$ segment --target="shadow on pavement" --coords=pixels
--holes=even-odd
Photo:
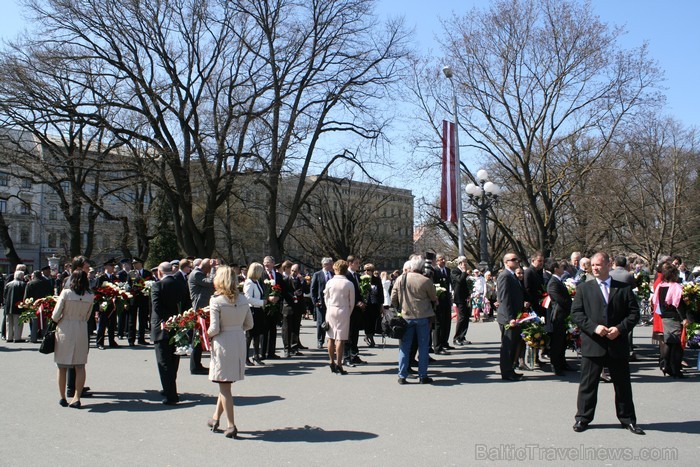
[[[239,432],[239,438],[243,440],[255,440],[271,442],[297,442],[320,443],[350,441],[357,441],[378,438],[377,434],[366,432],[342,430],[325,430],[319,427],[306,426],[302,427],[289,427],[265,431],[243,431]]]

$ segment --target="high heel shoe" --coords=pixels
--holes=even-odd
[[[237,438],[238,431],[236,426],[235,425],[232,427],[227,428],[224,432],[224,435],[228,438]]]
[[[81,408],[81,403],[78,399],[78,401],[73,402],[69,404],[69,407],[79,409]]]
[[[340,375],[346,375],[349,373],[345,370],[344,370],[342,365],[336,365],[336,373]]]
[[[337,367],[335,363],[330,363],[330,368],[332,373],[337,373]]]
[[[68,403],[65,398],[61,398],[59,401],[59,405],[61,405],[63,407],[68,407]]]
[[[211,418],[207,421],[207,426],[210,427],[210,428],[212,432],[216,432],[218,430],[219,426],[219,420]]]
[[[245,366],[246,366],[250,367],[255,365],[253,363],[248,357],[245,362]]]
[[[253,362],[255,362],[255,364],[260,366],[264,366],[265,364],[262,360],[260,356],[261,355],[257,355],[253,357]]]

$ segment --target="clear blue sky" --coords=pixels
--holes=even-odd
[[[592,0],[593,10],[607,23],[625,26],[628,33],[623,39],[623,46],[633,46],[648,41],[651,56],[657,60],[666,74],[666,92],[668,99],[668,114],[687,124],[700,126],[700,93],[697,88],[700,74],[700,0]],[[400,15],[405,17],[407,25],[415,29],[415,41],[422,50],[437,49],[435,37],[442,34],[440,19],[449,17],[453,11],[460,14],[468,11],[473,7],[487,7],[490,0],[378,0],[378,13],[383,16]],[[0,37],[7,39],[21,32],[25,25],[18,0],[3,0],[0,18]]]
[[[651,55],[665,72],[667,104],[666,113],[685,124],[700,127],[700,94],[698,87],[700,72],[700,0],[591,0],[592,7],[602,20],[612,25],[624,26],[628,33],[621,38],[621,46],[632,47],[648,42]],[[432,50],[439,55],[436,37],[443,35],[441,20],[450,17],[453,12],[464,14],[474,7],[483,8],[488,7],[490,0],[378,0],[377,12],[381,17],[403,16],[408,27],[414,29],[415,45],[425,52]],[[12,38],[26,27],[17,0],[3,0],[3,10],[0,16],[0,38]],[[401,179],[403,175],[394,175],[389,171],[387,183],[396,186],[410,187],[418,197],[425,195],[433,196],[439,181],[430,176],[418,182]],[[408,152],[401,144],[402,138],[391,137],[394,143],[389,149],[391,157],[401,166],[402,156]]]

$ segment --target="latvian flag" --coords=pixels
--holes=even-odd
[[[443,119],[442,154],[442,173],[441,196],[441,220],[452,222],[457,222],[457,207],[456,203],[457,179],[459,169],[456,165],[455,130],[454,124]]]

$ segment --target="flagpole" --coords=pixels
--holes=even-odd
[[[458,119],[456,93],[453,78],[454,73],[450,66],[445,66],[442,70],[444,74],[450,81],[452,89],[454,122],[454,130],[455,164],[456,170],[454,171],[455,183],[455,192],[457,216],[458,240],[458,256],[464,256],[463,239],[462,207],[461,186],[461,170],[458,137],[458,130],[459,126]]]

